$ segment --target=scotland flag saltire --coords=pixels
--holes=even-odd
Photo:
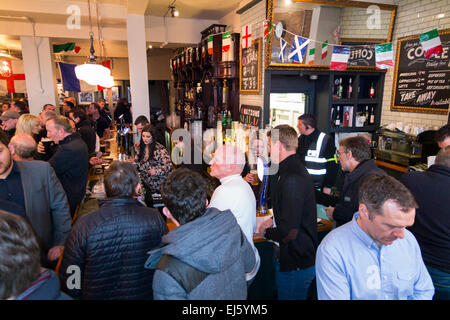
[[[295,36],[294,42],[290,52],[288,58],[297,62],[302,63],[303,61],[303,57],[305,54],[308,45],[310,41],[310,39],[304,38],[299,36]]]
[[[330,65],[330,70],[338,70],[342,71],[346,70],[347,66],[347,64],[350,54],[350,47],[346,46],[334,46]]]
[[[280,62],[285,62],[285,51],[287,44],[287,42],[283,39],[281,37],[280,42],[280,48],[279,59],[282,61]]]

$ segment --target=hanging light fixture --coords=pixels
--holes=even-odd
[[[10,62],[4,60],[0,62],[0,75],[4,77],[10,77],[12,73]]]
[[[114,81],[111,75],[111,70],[107,68],[100,64],[97,64],[96,59],[94,47],[94,35],[92,31],[91,15],[90,8],[90,0],[88,0],[89,12],[89,18],[91,31],[89,32],[91,46],[90,47],[90,54],[89,59],[85,64],[81,65],[75,67],[75,73],[77,78],[86,82],[91,85],[99,85],[108,88],[114,86]]]
[[[168,10],[165,15],[165,17],[170,10],[171,16],[172,18],[177,17],[179,16],[179,12],[176,8],[174,4],[175,4],[176,0],[175,0],[168,6]]]

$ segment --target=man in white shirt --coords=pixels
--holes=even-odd
[[[211,169],[211,176],[218,178],[222,184],[213,192],[209,207],[214,207],[222,211],[228,209],[233,213],[244,234],[251,245],[255,254],[256,263],[252,271],[246,274],[246,279],[249,285],[258,272],[260,264],[260,259],[259,254],[253,242],[253,234],[256,230],[256,200],[253,192],[250,186],[240,175],[245,164],[245,154],[235,146],[227,145],[219,147],[215,152],[213,158],[210,163]]]

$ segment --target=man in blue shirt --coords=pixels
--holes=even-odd
[[[353,220],[329,233],[323,240],[318,249],[316,259],[316,271],[318,296],[319,300],[359,300],[432,299],[434,292],[434,288],[429,274],[423,262],[420,249],[414,235],[404,228],[413,226],[417,205],[412,195],[406,187],[394,178],[387,176],[372,176],[363,183],[359,192],[359,212],[354,213]]]

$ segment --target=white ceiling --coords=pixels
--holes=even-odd
[[[173,0],[98,0],[98,5],[108,5],[117,6],[119,13],[115,18],[100,16],[100,27],[126,28],[126,13],[133,13],[137,11],[142,11],[145,15],[158,16],[170,15],[168,12],[168,6],[174,2]],[[53,0],[42,0],[42,6],[49,6],[56,9],[52,12],[45,12],[41,9],[37,12],[36,4],[40,0],[34,0],[29,6],[25,5],[30,2],[26,0],[21,0],[19,6],[4,6],[5,10],[0,10],[0,16],[27,16],[34,20],[37,24],[41,23],[46,24],[55,24],[55,28],[65,24],[67,20],[67,15],[65,11],[60,9],[67,7],[75,1],[63,0],[56,0],[53,7]],[[232,11],[238,9],[239,4],[243,0],[176,0],[174,4],[180,13],[179,17],[189,19],[205,19],[218,20]],[[103,55],[110,57],[128,57],[127,41],[104,40],[104,51]],[[85,40],[66,38],[53,38],[53,44],[71,42],[75,42],[77,46],[81,46],[81,51],[77,54],[74,52],[62,53],[65,55],[86,57],[89,55],[90,43],[87,34]],[[3,35],[0,34],[0,49],[10,50],[20,57],[21,47],[19,36]],[[92,18],[93,29],[97,29],[97,22],[94,9],[96,5],[96,0],[91,0]],[[89,25],[89,18],[86,14],[82,12],[81,21],[81,25]],[[95,53],[98,57],[101,53],[98,40],[94,41]],[[164,47],[167,49],[185,46],[187,44],[169,44]],[[152,45],[154,49],[159,47],[162,43],[147,43],[147,46]],[[77,2],[87,3],[89,0],[77,0]],[[6,10],[13,7],[15,11]]]

